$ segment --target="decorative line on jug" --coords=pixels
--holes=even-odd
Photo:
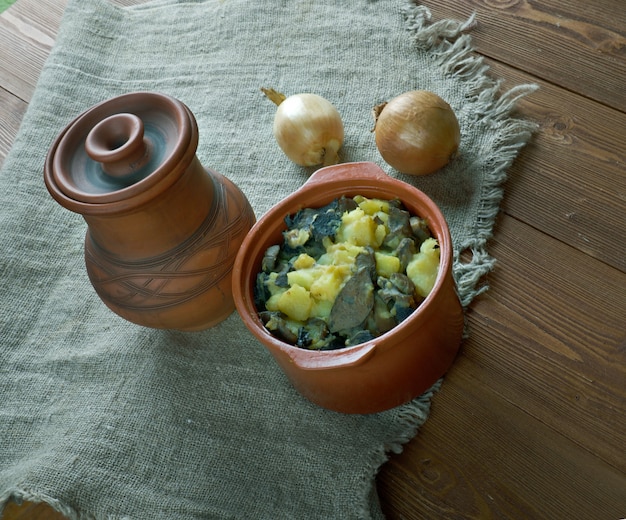
[[[230,251],[232,238],[245,233],[254,221],[254,217],[251,211],[244,211],[228,222],[228,198],[224,192],[224,186],[216,183],[215,202],[212,209],[196,232],[182,244],[160,255],[137,261],[122,261],[102,249],[88,236],[85,254],[87,263],[90,267],[90,276],[92,283],[99,294],[106,294],[107,301],[121,308],[136,310],[156,310],[178,305],[196,297],[222,281],[232,270],[237,250]],[[198,254],[217,250],[217,261],[211,266],[184,270],[185,264],[192,264]],[[167,292],[168,283],[173,280],[190,279],[189,288],[183,291]],[[120,294],[120,287],[126,288],[125,292]],[[107,287],[113,287],[117,293],[110,291]],[[98,250],[98,255],[94,254],[94,250]]]

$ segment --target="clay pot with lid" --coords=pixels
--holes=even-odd
[[[343,413],[370,413],[383,411],[407,402],[420,395],[434,384],[451,367],[460,346],[464,325],[464,316],[452,275],[453,248],[449,229],[443,214],[432,200],[417,188],[389,176],[375,164],[363,162],[342,164],[323,168],[314,173],[304,185],[268,211],[253,227],[237,255],[233,275],[233,290],[237,309],[248,329],[269,351],[295,387],[302,395],[319,406]],[[369,198],[400,199],[409,212],[425,219],[440,248],[440,264],[437,279],[429,295],[410,316],[385,334],[361,344],[336,350],[318,351],[301,348],[281,341],[264,327],[254,303],[254,286],[266,248],[283,242],[282,232],[286,229],[285,217],[307,207],[321,207],[344,195],[350,197],[361,195]]]
[[[237,186],[217,172],[204,168],[197,158],[198,130],[196,120],[188,107],[178,100],[159,93],[137,92],[120,96],[96,105],[79,116],[62,131],[52,145],[47,156],[44,171],[45,184],[53,198],[65,208],[82,215],[88,226],[85,241],[85,259],[88,276],[98,295],[109,308],[125,319],[147,327],[187,330],[206,329],[225,319],[235,308],[231,290],[233,261],[245,236],[255,221],[253,210],[245,196]]]

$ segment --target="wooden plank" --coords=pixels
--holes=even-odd
[[[489,277],[491,289],[471,307],[470,322],[475,344],[465,350],[465,354],[480,363],[491,386],[498,389],[500,394],[552,428],[560,431],[581,446],[613,465],[626,474],[626,457],[614,458],[625,448],[626,386],[626,274],[604,264],[511,218],[506,217],[501,219],[491,251],[499,261],[495,273]]]
[[[30,28],[25,31],[28,32],[36,31],[45,35],[50,38],[55,39],[68,0],[19,0],[6,12],[11,16],[24,20]]]
[[[27,105],[24,101],[11,94],[5,90],[0,88],[0,169],[11,147],[16,134],[19,128],[23,115],[26,111]]]
[[[504,211],[558,239],[565,241],[576,248],[621,270],[626,272],[626,163],[626,152],[624,146],[626,135],[626,114],[544,82],[540,82],[540,90],[518,102],[519,113],[539,123],[539,130],[510,170],[502,207]],[[532,81],[532,78],[508,66],[490,62],[492,73],[506,80],[511,85]]]
[[[33,93],[43,65],[54,43],[58,29],[67,0],[20,0],[0,15],[0,77],[2,81],[0,92],[0,168],[11,147],[30,99]]]
[[[562,2],[558,0],[510,0],[502,1],[480,0],[442,0],[437,2],[423,1],[422,3],[431,9],[435,20],[444,18],[467,19],[474,11],[477,15],[478,25],[472,33],[474,43],[480,53],[502,62],[510,64],[535,76],[620,110],[626,112],[626,90],[623,85],[626,74],[626,11],[622,0],[602,0],[592,2]]]
[[[623,518],[626,501],[626,480],[624,475],[548,426],[528,415],[517,406],[501,396],[482,379],[480,367],[463,356],[444,384],[444,390],[434,398],[431,416],[416,438],[407,445],[402,455],[393,457],[382,469],[378,479],[378,490],[388,520],[470,519],[483,520],[531,520]]]
[[[2,80],[2,87],[13,93],[18,94],[25,101],[29,101],[34,90],[43,65],[52,47],[65,5],[65,0],[21,0],[0,15],[3,21],[0,25],[0,76]]]

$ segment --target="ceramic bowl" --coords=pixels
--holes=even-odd
[[[415,187],[389,176],[375,164],[363,162],[341,164],[320,169],[299,189],[280,202],[259,219],[245,238],[237,255],[233,271],[233,293],[236,307],[245,325],[269,351],[297,390],[309,400],[324,408],[345,413],[373,413],[389,409],[407,402],[420,395],[434,384],[453,363],[461,342],[464,320],[463,313],[451,273],[453,251],[449,229],[442,213],[432,200]],[[286,227],[284,217],[306,207],[320,207],[343,195],[350,197],[360,195],[371,198],[400,199],[411,213],[426,219],[430,229],[440,244],[440,270],[433,289],[417,310],[387,333],[365,343],[336,350],[322,351],[308,350],[288,344],[275,337],[264,327],[254,303],[254,284],[264,253],[269,246],[282,243],[282,232]]]

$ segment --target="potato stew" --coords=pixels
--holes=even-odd
[[[265,327],[281,340],[301,348],[321,350],[337,349],[362,343],[387,332],[410,315],[431,291],[438,273],[440,256],[438,243],[432,236],[425,220],[410,214],[399,200],[385,200],[356,196],[352,198],[341,197],[321,208],[305,208],[285,218],[287,228],[283,233],[283,243],[270,246],[266,251],[255,284],[255,303]]]

